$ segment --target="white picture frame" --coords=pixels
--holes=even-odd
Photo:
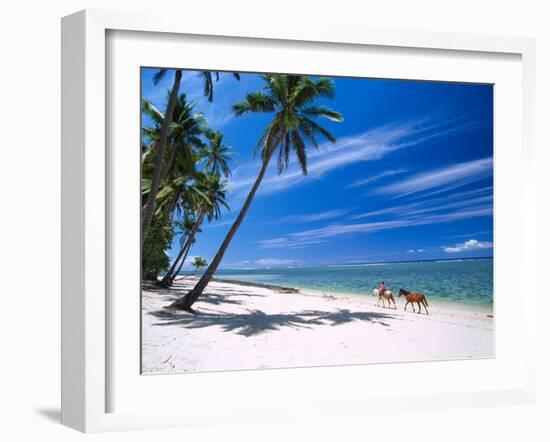
[[[535,91],[535,40],[524,38],[350,28],[338,25],[294,27],[290,24],[265,25],[251,22],[219,21],[197,17],[184,24],[175,17],[136,13],[88,10],[63,18],[62,25],[62,369],[62,424],[87,432],[207,424],[213,416],[198,411],[192,415],[177,409],[125,412],[109,412],[108,395],[112,387],[108,373],[111,357],[107,330],[111,320],[107,295],[109,230],[106,226],[109,215],[107,135],[106,130],[108,86],[106,82],[107,45],[106,36],[109,31],[131,31],[170,34],[267,39],[286,42],[311,42],[327,44],[375,46],[381,48],[425,49],[476,53],[480,58],[488,53],[521,56],[522,96],[521,124],[521,155],[523,166],[521,173],[521,226],[515,234],[521,238],[521,289],[523,293],[536,293],[535,265],[536,249],[536,190],[534,168],[536,160],[534,125]],[[324,399],[313,399],[304,404],[282,407],[276,404],[232,402],[232,408],[240,412],[215,415],[218,422],[237,422],[331,415],[359,415],[373,411],[405,409],[413,405],[417,409],[451,408],[533,402],[535,394],[535,323],[518,318],[525,341],[525,352],[520,356],[523,373],[521,385],[485,390],[480,388],[459,393],[438,392],[406,397],[378,396],[375,404],[365,396],[349,397],[332,392]],[[275,375],[265,371],[261,381]],[[519,302],[525,308],[527,300],[524,295]],[[301,376],[307,376],[307,369],[300,369]],[[223,372],[215,375],[223,379]]]

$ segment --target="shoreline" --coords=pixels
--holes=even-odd
[[[303,367],[489,358],[494,356],[493,333],[493,319],[481,312],[455,310],[428,305],[429,315],[403,311],[404,302],[396,299],[397,309],[377,306],[374,296],[360,298],[323,291],[298,290],[289,292],[290,287],[262,285],[232,281],[213,280],[194,305],[197,314],[169,309],[170,305],[192,288],[197,277],[177,278],[173,288],[168,289],[142,284],[142,374],[209,372],[232,370]]]
[[[299,288],[271,284],[267,284],[252,282],[239,280],[235,280],[230,278],[221,278],[213,277],[212,280],[214,282],[233,284],[237,285],[254,287],[271,289],[279,292],[286,293],[292,293],[299,294],[301,289]]]
[[[211,281],[232,284],[248,287],[253,287],[271,289],[283,293],[290,293],[299,294],[307,296],[330,296],[341,299],[355,300],[361,302],[368,302],[376,298],[371,294],[363,294],[348,292],[320,289],[315,289],[304,287],[293,287],[276,284],[267,284],[249,281],[245,281],[229,278],[220,278],[214,277]],[[474,312],[486,314],[494,316],[493,304],[485,304],[474,302],[448,300],[442,301],[441,298],[427,298],[430,305],[439,309],[450,310],[456,310],[462,312]],[[175,279],[177,280],[194,278],[198,280],[198,276],[180,276]],[[394,297],[397,303],[399,298],[395,292]]]

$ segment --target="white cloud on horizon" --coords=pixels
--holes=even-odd
[[[484,249],[488,249],[493,247],[493,243],[488,241],[484,242],[473,239],[471,239],[461,243],[457,244],[451,247],[447,246],[442,247],[446,253],[458,253],[468,251]]]

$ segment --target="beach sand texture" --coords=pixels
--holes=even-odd
[[[193,307],[199,314],[171,311],[167,307],[195,284],[197,278],[187,277],[178,280],[170,290],[154,289],[144,285],[142,293],[142,373],[147,374],[337,365],[480,358],[493,358],[493,320],[486,310],[461,310],[430,304],[429,315],[403,311],[405,300],[396,297],[397,309],[377,307],[374,296],[357,297],[300,289],[296,294],[276,288],[217,281],[210,283],[204,294]]]

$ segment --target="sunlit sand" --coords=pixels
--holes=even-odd
[[[422,361],[493,357],[493,319],[491,313],[480,308],[458,309],[430,303],[429,315],[403,311],[404,299],[396,299],[398,309],[377,307],[375,298],[371,296],[362,297],[305,290],[289,290],[223,281],[211,282],[202,297],[193,306],[197,314],[171,310],[167,307],[194,285],[196,277],[179,278],[171,290],[164,290],[144,285],[142,303],[142,370],[144,374],[152,373],[194,372],[227,370]]]

